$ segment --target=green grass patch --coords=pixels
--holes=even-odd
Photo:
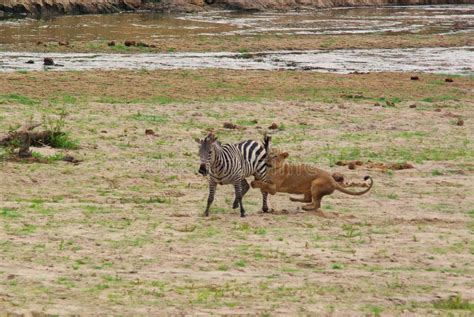
[[[443,299],[438,301],[433,304],[434,307],[438,309],[455,310],[467,310],[473,312],[474,312],[474,304],[467,300],[462,299],[461,295],[457,294],[456,296],[453,296],[447,299]]]
[[[240,119],[236,121],[237,126],[238,125],[245,126],[253,126],[257,124],[259,122],[256,120]]]
[[[64,156],[62,153],[58,153],[48,156],[43,155],[37,152],[32,152],[32,157],[42,161],[47,161],[45,162],[50,163],[63,160]]]
[[[319,156],[312,160],[316,162],[322,159],[328,159],[330,166],[334,165],[338,161],[361,160],[367,160],[387,162],[412,162],[421,163],[425,161],[449,161],[468,160],[474,158],[474,150],[468,146],[470,142],[468,139],[463,144],[449,145],[445,146],[439,145],[434,145],[431,147],[415,147],[411,148],[405,147],[392,147],[388,146],[381,150],[375,151],[368,148],[352,147],[346,147],[338,149],[332,149],[327,147],[321,151]],[[277,144],[277,139],[272,143]]]
[[[0,217],[7,218],[17,218],[21,216],[15,209],[7,208],[5,207],[0,209]]]
[[[26,105],[29,106],[37,105],[41,102],[39,100],[30,98],[26,96],[18,94],[7,94],[5,95],[0,95],[0,104],[9,104],[9,103]]]
[[[168,116],[157,115],[143,114],[139,112],[136,114],[131,116],[132,119],[139,121],[151,122],[160,123],[167,123],[169,120]]]
[[[55,148],[64,149],[70,149],[74,150],[79,148],[79,143],[78,141],[71,138],[69,133],[61,133],[63,134],[53,135],[51,138],[50,143],[51,147]]]
[[[451,95],[442,95],[444,96],[428,97],[423,98],[420,100],[424,102],[428,102],[430,103],[444,101],[456,100],[460,99],[456,97]]]
[[[381,316],[381,314],[383,310],[381,307],[373,305],[367,305],[364,309],[370,312],[370,316],[372,316],[376,317]]]
[[[339,263],[335,263],[331,265],[331,268],[337,270],[342,269],[344,268],[343,264]]]

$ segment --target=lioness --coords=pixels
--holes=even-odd
[[[360,192],[353,192],[348,190],[343,187],[327,172],[307,164],[291,164],[285,161],[289,154],[274,148],[267,158],[267,164],[270,168],[268,172],[268,182],[256,181],[251,182],[252,188],[258,188],[273,195],[279,192],[294,194],[304,194],[304,199],[290,197],[290,201],[311,203],[303,206],[303,210],[320,212],[321,200],[324,196],[332,194],[336,190],[351,195],[362,195],[368,192],[373,186],[373,181],[370,176],[366,176],[364,180],[371,180],[370,184],[368,188]]]

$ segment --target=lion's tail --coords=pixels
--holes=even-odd
[[[373,179],[369,176],[365,176],[364,179],[365,181],[370,180],[370,183],[368,188],[362,191],[358,192],[354,192],[350,191],[343,187],[338,183],[334,180],[333,181],[334,188],[346,194],[356,196],[362,195],[370,191],[373,186]]]

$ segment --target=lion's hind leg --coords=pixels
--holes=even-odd
[[[311,193],[305,193],[303,198],[290,197],[290,201],[297,202],[310,203],[312,200]]]
[[[324,217],[322,218],[327,218],[327,217],[320,208],[321,208],[321,201],[324,196],[329,194],[332,193],[333,189],[331,188],[326,188],[324,180],[314,180],[311,187],[312,204],[310,204],[312,208],[313,209],[305,209],[306,206],[302,209],[307,210],[315,211],[317,216]]]

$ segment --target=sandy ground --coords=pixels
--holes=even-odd
[[[80,149],[63,151],[84,161],[77,165],[59,161],[46,164],[0,161],[0,314],[41,312],[50,314],[219,315],[393,315],[472,314],[472,305],[460,311],[439,308],[450,296],[458,294],[465,300],[473,301],[474,215],[473,79],[455,77],[453,84],[444,83],[444,76],[422,76],[419,82],[410,81],[407,74],[329,75],[287,72],[165,71],[161,72],[49,73],[7,74],[0,78],[0,131],[63,108],[69,112],[66,127],[80,144]],[[232,187],[219,187],[210,218],[202,218],[207,194],[206,180],[197,174],[198,158],[194,138],[204,135],[206,129],[215,128],[222,142],[261,138],[262,131],[275,121],[282,129],[273,133],[273,146],[288,150],[293,161],[310,162],[326,170],[343,172],[350,181],[361,181],[366,174],[373,176],[376,185],[370,193],[359,198],[337,193],[323,200],[323,209],[331,218],[323,218],[303,211],[284,194],[271,197],[272,214],[260,214],[261,195],[254,189],[244,198],[248,216],[242,220],[232,208]],[[334,166],[335,161],[350,159],[370,160],[380,162],[410,162],[416,168],[396,171]],[[225,120],[239,124],[245,129],[229,130],[221,128]],[[153,129],[156,135],[145,135],[145,129]],[[396,102],[388,107],[382,97]],[[358,89],[363,96],[354,95]]]

